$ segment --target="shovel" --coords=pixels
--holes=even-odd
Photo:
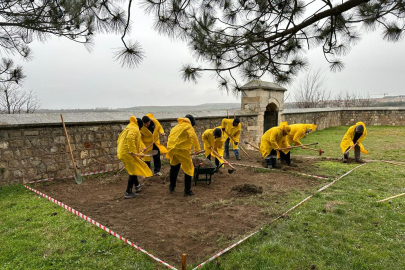
[[[351,149],[352,151],[353,147],[354,149],[355,147],[358,143],[357,141],[354,145],[350,146],[348,150],[345,152],[344,151],[344,155],[347,155]]]
[[[244,141],[244,143],[249,145],[256,149],[256,150],[260,150],[261,149],[257,146],[247,141]]]
[[[133,153],[134,155],[142,157],[146,156],[150,157],[155,155],[158,154],[158,150],[153,150],[151,151],[147,154],[142,153],[144,152],[138,153]]]
[[[199,155],[205,152],[205,150],[201,150],[196,152],[191,153],[192,156],[197,155]]]
[[[152,156],[157,154],[158,152],[158,150],[153,150],[149,153],[147,154],[141,153],[143,152],[139,153],[132,153],[136,156],[142,157],[147,156]],[[118,173],[121,173],[125,168],[126,167],[122,167]]]
[[[223,158],[221,158],[224,162],[226,164],[232,168],[230,169],[228,169],[228,174],[232,174],[232,173],[237,170],[228,162]],[[222,157],[214,150],[211,146],[211,151],[218,157]]]
[[[146,149],[147,149],[153,145],[158,139],[159,141],[159,135],[151,144],[146,147]],[[154,150],[152,151],[156,151],[155,155],[156,153],[157,155],[157,150]],[[143,150],[142,153],[144,152]]]
[[[234,139],[232,138],[228,132],[224,130],[224,131],[228,136],[230,139],[231,141],[232,139],[233,143],[236,143]],[[250,157],[247,152],[243,149],[241,145],[239,145],[241,150],[250,158]]]
[[[74,172],[74,177],[77,184],[81,184],[82,182],[82,178],[81,174],[77,171],[75,162],[73,156],[71,148],[69,139],[65,125],[62,114],[60,114],[60,115],[62,122],[64,130],[64,131],[68,145],[69,153],[70,151],[70,156],[72,161]]]

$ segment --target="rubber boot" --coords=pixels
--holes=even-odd
[[[175,189],[176,185],[177,178],[181,165],[182,164],[180,164],[173,166],[171,164],[170,173],[170,183],[169,187],[170,193],[173,193]]]
[[[241,160],[241,158],[240,158],[238,149],[234,149],[236,150],[233,150],[235,154],[235,156],[237,160]]]
[[[195,194],[191,191],[191,184],[192,176],[185,174],[185,178],[184,182],[185,180],[184,196],[191,196]]]
[[[342,159],[343,163],[347,163],[349,158],[349,151],[348,153],[343,155],[343,161]],[[345,150],[347,151],[350,147],[349,147]]]
[[[279,169],[279,167],[277,165],[277,158],[271,158],[271,163],[272,169]]]
[[[354,149],[355,155],[355,161],[359,163],[363,162],[362,161],[360,157],[360,146],[356,145]]]

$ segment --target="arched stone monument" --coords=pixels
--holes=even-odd
[[[288,90],[275,83],[256,80],[254,80],[240,87],[242,91],[241,108],[243,110],[247,110],[254,111],[258,113],[257,127],[253,127],[257,132],[256,142],[260,142],[260,138],[269,128],[276,126],[280,123],[281,113],[284,109],[284,92]]]

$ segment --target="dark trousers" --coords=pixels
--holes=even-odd
[[[157,154],[153,156],[154,168],[154,173],[160,172],[161,168],[160,149],[159,151],[159,149],[154,143],[153,145],[153,149],[151,150],[157,150],[158,152]],[[149,166],[147,167],[151,168],[151,162],[149,161],[148,162],[144,162]]]
[[[277,151],[273,149],[273,151],[272,149],[270,153],[265,159],[267,167],[268,166],[272,166],[274,168],[276,167],[277,157]]]
[[[136,175],[129,175],[129,176],[126,192],[128,193],[132,192],[132,189],[134,185],[137,186],[139,185],[139,183]]]
[[[169,187],[170,191],[174,191],[175,187],[176,187],[177,177],[181,167],[181,164],[179,164],[174,166],[172,165],[171,164],[170,173],[170,185]],[[185,174],[185,181],[184,179],[185,186],[184,191],[185,193],[189,193],[191,189],[191,182],[192,176]]]
[[[218,167],[220,164],[219,160],[215,157],[215,165]],[[208,158],[211,162],[211,154],[207,156],[207,160]]]
[[[357,144],[354,148],[355,160],[358,161],[360,160],[360,146],[358,145]],[[351,152],[346,153],[348,154],[344,154],[344,160],[348,160],[349,156],[349,153]],[[350,148],[349,146],[346,150],[346,151],[350,149]]]
[[[226,140],[224,145],[225,157],[229,157],[229,147],[230,139],[229,136]],[[239,156],[239,152],[238,149],[234,149],[236,150],[233,150],[236,158],[240,157]]]
[[[282,151],[280,151],[280,160],[281,162],[285,162],[288,165],[292,164],[291,163],[290,151],[286,154]]]

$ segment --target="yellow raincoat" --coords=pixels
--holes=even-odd
[[[357,122],[357,123],[349,128],[343,138],[341,142],[340,147],[342,151],[342,153],[346,152],[347,148],[353,145],[353,139],[355,135],[355,129],[357,125],[361,125],[364,127],[364,131],[362,135],[357,141],[360,148],[360,151],[365,154],[368,154],[368,152],[364,147],[361,142],[364,140],[367,135],[367,132],[365,124],[362,122]]]
[[[261,138],[260,146],[260,150],[259,150],[262,155],[263,158],[265,158],[270,154],[271,150],[275,150],[279,148],[287,148],[289,145],[287,140],[287,136],[283,136],[283,127],[279,126],[278,127],[274,127],[267,130]],[[286,154],[291,150],[287,149],[285,150],[281,150]],[[279,157],[279,151],[277,151],[277,157]]]
[[[224,144],[225,140],[224,136],[222,136],[216,139],[215,138],[213,134],[215,128],[213,129],[206,129],[202,135],[202,140],[204,144],[205,155],[207,158],[210,154],[218,159],[220,163],[224,163],[224,161],[219,157],[223,156],[224,152]],[[220,156],[215,155],[211,150],[210,147],[212,147]],[[220,128],[222,127],[218,127],[216,128]]]
[[[160,133],[164,133],[163,127],[161,125],[158,120],[155,119],[153,114],[148,114],[145,116],[148,116],[153,122],[155,126],[153,133],[151,132],[150,131],[147,127],[143,126],[140,131],[141,133],[141,137],[142,141],[146,147],[148,147],[145,153],[149,153],[153,148],[153,141],[157,140],[154,144],[159,148],[160,152],[160,154],[165,154],[167,153],[167,149],[162,145],[160,143],[159,137]],[[150,161],[152,157],[146,156],[143,159],[146,161]]]
[[[239,144],[241,129],[241,123],[240,123],[235,127],[233,124],[234,119],[225,119],[227,118],[223,119],[221,124],[221,128],[225,128],[224,136],[226,141],[228,137],[227,133],[231,136],[230,143],[232,143],[233,148],[231,149],[235,150],[238,149],[238,145],[235,145],[232,140],[232,139]]]
[[[127,171],[130,175],[137,175],[147,177],[153,176],[153,174],[145,162],[144,162],[137,156],[133,157],[130,153],[140,153],[143,148],[145,147],[141,140],[141,133],[140,135],[138,124],[135,116],[131,116],[129,120],[130,122],[126,127],[120,134],[117,143],[117,158],[121,160],[124,164]]]
[[[170,164],[173,166],[177,165],[181,162],[181,167],[185,174],[192,176],[194,175],[194,168],[190,154],[192,146],[196,152],[201,150],[199,142],[196,134],[188,118],[177,118],[178,123],[175,127],[171,129],[168,139],[167,148],[168,152],[166,157],[170,159]]]
[[[317,126],[318,125],[310,124],[291,124],[293,125],[289,125],[291,129],[291,131],[289,135],[287,135],[287,139],[289,144],[295,143],[294,144],[295,146],[299,145],[303,145],[302,144],[300,141],[300,139],[304,138],[306,130],[311,129],[312,131],[316,130]]]

